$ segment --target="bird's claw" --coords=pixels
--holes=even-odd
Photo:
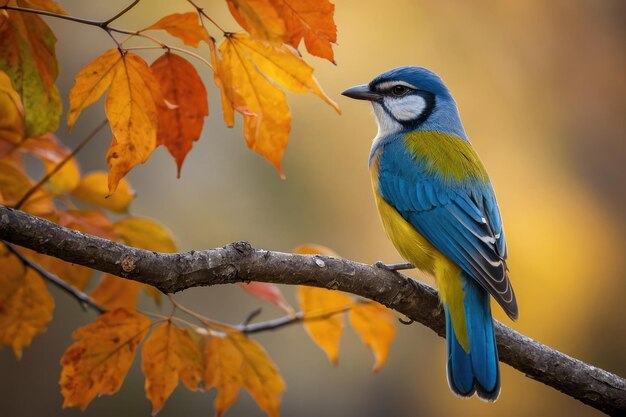
[[[402,318],[398,318],[398,321],[402,324],[406,325],[410,325],[415,322],[414,321],[414,320],[407,317],[406,319]]]

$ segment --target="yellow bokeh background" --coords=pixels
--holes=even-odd
[[[376,129],[369,105],[344,99],[339,92],[398,65],[422,65],[440,73],[456,98],[468,136],[491,174],[503,215],[508,240],[511,276],[520,305],[520,320],[512,324],[496,306],[496,318],[529,336],[580,359],[624,376],[626,372],[625,278],[626,126],[626,6],[620,1],[556,0],[552,1],[338,0],[335,15],[339,33],[335,65],[305,54],[326,92],[342,106],[342,117],[316,97],[288,94],[294,120],[283,167],[288,180],[282,182],[272,167],[245,147],[240,123],[232,130],[223,125],[218,95],[209,69],[194,61],[208,86],[211,111],[202,139],[193,148],[177,181],[174,161],[161,147],[146,165],[136,168],[128,177],[139,194],[131,213],[158,219],[174,232],[181,250],[212,248],[237,240],[247,240],[259,248],[288,251],[299,244],[313,242],[331,247],[343,256],[360,262],[401,261],[379,224],[370,187],[366,158]],[[400,327],[387,364],[378,374],[371,374],[373,359],[350,330],[343,337],[338,368],[333,368],[298,325],[258,336],[282,371],[288,386],[283,405],[283,416],[494,416],[559,415],[594,416],[600,413],[502,364],[502,397],[494,404],[456,398],[448,390],[445,373],[445,342],[418,324]],[[62,410],[57,382],[60,356],[70,342],[71,330],[93,319],[62,293],[54,291],[58,306],[48,333],[37,338],[18,364],[5,349],[0,354],[2,408],[11,416],[146,415],[150,406],[143,393],[143,378],[135,365],[119,395],[96,399],[84,415],[77,410]],[[96,28],[47,19],[59,37],[60,86],[65,102],[76,71],[113,45],[107,35]],[[205,315],[236,324],[262,303],[233,286],[187,290],[179,299]],[[131,29],[147,26],[168,12],[190,10],[184,1],[144,0],[132,13],[120,19],[116,26]],[[214,394],[192,394],[178,388],[159,416],[209,415]],[[93,2],[71,0],[59,1],[73,15],[101,20],[124,7],[129,1]],[[101,103],[83,113],[71,137],[62,129],[59,136],[71,148],[104,117]],[[110,139],[103,134],[78,156],[83,171],[106,168],[104,157]],[[223,2],[200,1],[208,13],[227,28],[237,29]],[[226,415],[257,416],[262,414],[247,394]],[[275,308],[265,305],[262,320],[281,314]],[[283,289],[288,299],[295,303],[293,288]],[[147,51],[144,56],[153,60],[157,52]]]

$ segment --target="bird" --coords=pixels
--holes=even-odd
[[[452,392],[461,397],[477,396],[484,401],[495,402],[500,394],[500,375],[496,342],[490,304],[490,295],[513,321],[518,318],[518,305],[509,277],[507,262],[507,249],[502,219],[493,186],[477,153],[473,148],[463,127],[455,100],[441,78],[429,69],[416,66],[402,66],[382,73],[368,83],[347,89],[342,94],[352,99],[366,100],[372,103],[378,127],[369,155],[369,167],[376,204],[385,232],[401,256],[416,268],[434,276],[445,315],[447,355],[447,380]]]

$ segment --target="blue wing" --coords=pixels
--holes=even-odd
[[[426,162],[415,159],[407,151],[402,141],[394,141],[386,145],[379,162],[379,190],[384,199],[390,204],[420,233],[439,250],[473,278],[494,297],[512,319],[517,318],[518,310],[514,293],[509,280],[506,262],[507,252],[501,217],[492,186],[479,180],[470,179],[461,181],[445,179],[440,175],[428,170]]]

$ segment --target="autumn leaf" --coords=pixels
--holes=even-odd
[[[317,319],[307,320],[307,318],[317,318],[326,313],[333,313],[349,307],[353,304],[352,298],[341,292],[320,288],[304,286],[298,286],[298,298],[301,310],[304,312],[304,326],[308,334],[313,340],[326,354],[329,360],[333,365],[337,364],[339,352],[339,342],[344,326],[344,314],[333,314],[321,319]]]
[[[275,46],[256,41],[244,34],[231,34],[220,44],[218,61],[219,81],[222,93],[231,107],[241,113],[244,118],[244,136],[249,147],[272,163],[282,175],[281,162],[283,154],[288,142],[288,136],[291,126],[291,117],[284,93],[275,86],[274,82],[296,92],[308,92],[316,94],[339,111],[337,105],[325,95],[312,75],[313,69],[286,46]]]
[[[117,49],[110,49],[98,57],[79,71],[75,78],[75,85],[71,88],[69,97],[70,105],[67,116],[67,122],[70,132],[83,109],[96,102],[109,87],[118,68],[122,60],[122,56]]]
[[[4,160],[0,160],[0,194],[4,205],[11,206],[16,205],[34,184],[21,168],[10,163]],[[34,192],[26,202],[22,205],[21,210],[40,217],[47,217],[52,215],[56,211],[50,195],[40,188]]]
[[[215,39],[211,37],[207,42],[209,47],[212,67],[214,68],[213,74],[214,82],[220,91],[223,118],[226,125],[231,128],[234,126],[234,105],[232,101],[232,97],[231,86],[229,86],[229,93],[228,95],[225,89],[226,87],[222,81],[220,73],[228,71],[223,68],[223,62],[219,51],[215,43]]]
[[[373,370],[376,372],[382,367],[386,360],[390,344],[395,336],[396,330],[395,326],[394,315],[391,310],[381,304],[374,302],[366,302],[353,305],[349,313],[349,320],[351,325],[361,338],[364,344],[370,348],[374,354],[375,358],[375,364]]]
[[[42,160],[47,174],[48,174],[70,154],[70,150],[61,143],[53,133],[48,133],[39,137],[29,139],[21,144],[21,149],[28,152]],[[80,171],[77,162],[73,157],[66,161],[62,167],[47,180],[46,185],[53,194],[59,195],[71,192],[80,183]]]
[[[204,119],[208,114],[207,92],[201,78],[193,66],[186,60],[178,55],[166,52],[151,65],[152,72],[160,85],[164,98],[174,106],[159,106],[157,143],[165,146],[176,161],[179,178],[182,165],[186,156],[191,149],[194,141],[198,140],[202,131]]]
[[[186,13],[175,13],[164,17],[152,25],[141,31],[154,30],[165,30],[171,35],[179,39],[185,44],[197,48],[201,41],[205,41],[208,37],[208,33],[201,23],[198,13],[194,12]]]
[[[19,95],[13,87],[11,81],[5,72],[0,71],[0,109],[3,109],[0,113],[0,141],[4,141],[16,144],[22,141],[25,136],[25,131],[24,110]]]
[[[15,256],[6,252],[4,245],[0,253],[0,346],[8,346],[12,348],[16,357],[20,359],[24,348],[29,346],[34,336],[46,330],[48,324],[51,320],[54,307],[54,301],[41,277],[33,269],[26,269]]]
[[[205,388],[217,388],[217,395],[214,402],[216,416],[220,417],[233,405],[237,398],[240,387],[244,387],[253,397],[261,409],[271,417],[279,417],[281,393],[287,388],[276,366],[261,346],[241,333],[234,332],[228,334],[224,337],[211,336],[205,347],[205,359],[206,363],[204,376]]]
[[[253,38],[278,44],[282,43],[286,36],[285,23],[271,0],[226,0],[231,13],[235,19]]]
[[[152,251],[168,253],[176,252],[176,247],[170,231],[155,221],[146,218],[134,217],[129,217],[116,222],[113,226],[116,234],[123,239],[130,246]]]
[[[150,320],[142,314],[122,309],[116,309],[102,314],[92,323],[78,329],[73,334],[73,338],[76,342],[66,350],[61,360],[62,369],[60,381],[61,391],[64,398],[63,407],[79,406],[83,411],[96,396],[106,394],[113,394],[119,390],[133,361],[138,346],[145,336],[151,325]]]
[[[128,310],[134,310],[136,306],[140,290],[141,284],[135,281],[125,279],[108,274],[104,274],[101,278],[96,288],[91,292],[90,297],[100,305],[109,310],[120,308],[124,308]]]
[[[288,142],[288,136],[291,126],[291,117],[284,93],[265,78],[262,74],[257,71],[255,64],[245,57],[233,42],[228,38],[220,45],[220,51],[222,58],[220,68],[220,76],[224,93],[233,107],[244,116],[244,135],[248,147],[265,158],[274,165],[282,176],[281,160]]]
[[[312,93],[318,96],[338,112],[340,112],[339,106],[323,92],[319,84],[313,75],[313,68],[306,63],[301,57],[294,53],[292,49],[284,46],[275,46],[256,41],[244,34],[234,34],[228,39],[235,44],[238,50],[249,59],[255,63],[259,70],[268,77],[284,87],[294,92],[301,93]]]
[[[58,75],[58,66],[55,53],[56,38],[48,26],[38,15],[10,10],[6,10],[9,19],[0,19],[0,69],[8,74],[15,89],[19,93],[24,108],[26,133],[27,137],[38,136],[45,133],[56,131],[62,111],[62,104],[60,95],[55,82]],[[13,6],[30,7],[30,3],[23,0],[9,0],[8,4]]]
[[[65,227],[85,233],[93,235],[109,240],[114,240],[115,238],[114,227],[102,211],[96,209],[80,210],[72,209],[58,212],[59,220],[59,224]]]
[[[203,368],[203,362],[202,355],[198,347],[187,331],[181,329],[173,325],[170,320],[155,329],[145,342],[142,349],[142,370],[146,378],[145,388],[147,397],[152,402],[152,416],[161,410],[164,404],[176,387],[180,379],[188,389],[195,391],[200,389],[199,385],[202,378]]]
[[[287,314],[292,315],[295,313],[294,309],[288,304],[278,286],[272,283],[258,282],[249,282],[247,283],[240,283],[240,286],[246,291],[252,295],[267,301],[275,305],[284,310]]]
[[[131,202],[135,197],[135,192],[125,178],[119,182],[116,191],[110,194],[108,188],[108,173],[100,171],[94,171],[84,176],[76,188],[72,191],[72,196],[86,203],[98,206],[120,214],[127,212]]]
[[[287,29],[285,43],[297,48],[303,37],[307,51],[316,56],[327,59],[335,64],[332,46],[337,40],[337,29],[334,20],[334,10],[335,6],[327,0],[272,0],[285,23]]]

